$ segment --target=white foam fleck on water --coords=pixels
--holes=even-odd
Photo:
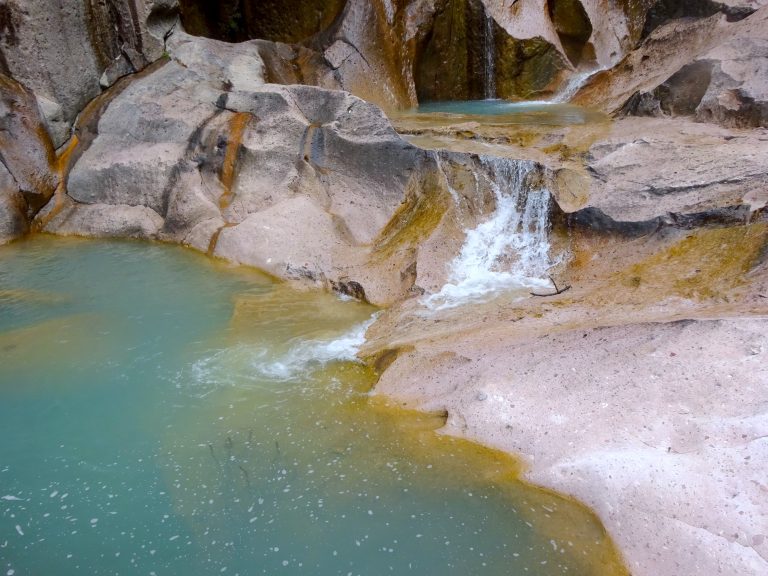
[[[492,177],[490,183],[496,199],[496,209],[489,218],[467,233],[460,254],[452,261],[448,281],[439,292],[424,298],[423,303],[431,309],[445,309],[485,298],[489,294],[517,288],[539,288],[548,286],[548,281],[544,279],[548,270],[554,263],[550,258],[549,225],[550,193],[545,188],[529,189],[526,180],[536,165],[529,162],[487,157],[482,159],[483,165]]]
[[[23,501],[22,499],[12,495],[4,495],[6,496],[2,496],[0,499],[8,501]]]
[[[17,532],[20,536],[24,536],[24,533],[20,525],[16,524],[18,525],[15,525],[15,528]]]

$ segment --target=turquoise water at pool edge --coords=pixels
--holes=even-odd
[[[375,309],[326,294],[297,292],[254,271],[229,267],[180,248],[131,242],[96,242],[39,236],[0,249],[0,574],[155,574],[418,575],[619,574],[617,555],[594,516],[572,501],[515,480],[515,463],[502,455],[434,432],[441,419],[397,410],[366,395],[376,376],[353,357]]]

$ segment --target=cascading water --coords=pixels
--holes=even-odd
[[[485,56],[484,77],[484,95],[485,99],[496,99],[495,56],[494,29],[493,30],[494,23],[493,19],[486,7],[485,16],[484,39],[484,52]]]
[[[534,162],[491,157],[480,157],[496,200],[496,210],[488,219],[466,233],[466,238],[460,253],[451,264],[449,279],[440,291],[425,298],[423,304],[432,309],[443,309],[455,307],[467,302],[480,300],[492,294],[517,288],[540,288],[548,285],[549,281],[544,279],[548,271],[555,263],[550,256],[549,227],[550,192],[545,188],[530,189],[527,178],[535,168]]]
[[[560,104],[569,102],[583,86],[585,86],[592,77],[606,68],[601,67],[576,73],[569,78],[566,84],[551,100],[551,102]]]

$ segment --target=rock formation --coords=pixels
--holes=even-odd
[[[0,74],[0,245],[29,231],[29,223],[34,214],[50,200],[58,183],[57,162],[53,146],[40,116],[34,95],[17,82]]]
[[[690,116],[700,121],[739,127],[767,126],[768,86],[765,79],[768,62],[768,6],[742,20],[730,23],[728,14],[717,13],[707,18],[675,20],[656,28],[638,48],[629,54],[614,68],[596,75],[574,98],[574,102],[599,107],[611,113],[647,115]]]
[[[766,265],[768,8],[763,0],[581,0],[356,0],[321,2],[225,0],[120,0],[68,2],[0,0],[0,244],[34,230],[95,237],[130,237],[178,243],[300,284],[332,289],[390,307],[370,330],[366,353],[383,374],[377,391],[414,407],[449,411],[447,430],[523,455],[530,465],[528,479],[581,498],[597,511],[637,575],[695,573],[765,574],[768,555],[763,472],[768,464],[764,354],[768,269]],[[520,169],[523,188],[552,192],[552,246],[563,256],[551,271],[573,289],[521,300],[509,295],[463,308],[425,312],[425,301],[449,281],[450,267],[473,228],[488,220],[500,205],[495,163]],[[380,108],[392,112],[428,100],[480,98],[554,98],[565,87],[594,110],[560,126],[514,126],[490,120],[393,116],[397,132]]]
[[[140,70],[163,54],[163,36],[175,23],[175,0],[86,0],[59,4],[44,0],[1,0],[0,5],[0,73],[11,76],[34,92],[49,126],[54,143],[58,146],[68,139],[70,126],[79,112],[107,86],[112,85],[118,78]]]

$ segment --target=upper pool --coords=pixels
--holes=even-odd
[[[508,575],[512,574],[569,575],[626,574],[614,549],[596,518],[576,502],[519,482],[517,464],[506,456],[435,432],[442,418],[397,410],[366,395],[376,376],[353,358],[374,309],[325,294],[297,292],[254,271],[232,268],[179,248],[130,242],[91,242],[38,236],[0,250],[0,574],[274,575]]]
[[[423,116],[444,117],[466,117],[477,120],[484,118],[490,122],[499,123],[529,125],[559,126],[578,125],[604,121],[605,115],[596,111],[574,105],[541,101],[532,101],[512,102],[504,100],[476,100],[474,101],[452,101],[425,103],[419,106],[416,110],[404,113],[405,117]]]

